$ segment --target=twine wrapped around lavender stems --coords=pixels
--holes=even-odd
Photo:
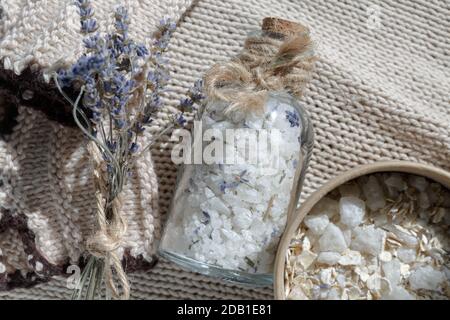
[[[72,104],[74,120],[89,139],[88,149],[93,165],[97,204],[97,229],[87,241],[87,250],[91,254],[81,276],[80,284],[73,294],[73,298],[83,298],[91,299],[95,298],[103,278],[107,286],[107,296],[124,299],[129,299],[130,288],[118,251],[127,228],[127,223],[121,214],[121,193],[128,176],[131,163],[150,147],[141,148],[138,141],[145,129],[153,120],[154,115],[161,105],[160,95],[169,77],[163,55],[176,25],[164,18],[154,36],[154,43],[149,50],[143,45],[134,42],[128,35],[129,20],[127,10],[123,7],[118,7],[115,12],[115,31],[111,34],[102,35],[96,32],[97,26],[89,0],[76,0],[80,15],[81,31],[86,34],[84,44],[87,51],[72,67],[59,71],[54,80],[62,95]],[[199,81],[188,93],[189,98],[180,101],[181,112],[173,116],[173,125],[183,125],[186,121],[183,114],[193,109],[195,105],[202,97],[200,92],[201,84]],[[64,92],[62,88],[69,85],[80,86],[80,93],[74,103]],[[122,289],[121,293],[114,279],[115,274]],[[153,137],[149,145],[157,139],[158,135]]]
[[[208,99],[216,99],[230,103],[225,112],[225,114],[237,110],[246,112],[251,111],[261,112],[269,91],[286,91],[297,97],[301,96],[312,72],[316,58],[313,51],[313,45],[307,28],[297,23],[277,18],[264,18],[262,25],[262,32],[249,35],[245,42],[243,51],[236,57],[228,62],[215,65],[204,76],[204,87]]]

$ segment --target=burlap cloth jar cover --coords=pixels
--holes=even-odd
[[[256,28],[264,16],[278,16],[309,25],[320,56],[313,79],[301,101],[308,110],[315,126],[316,142],[302,197],[306,197],[334,176],[359,164],[390,159],[417,161],[450,170],[450,21],[450,8],[440,1],[399,1],[394,4],[387,1],[292,2],[288,1],[227,1],[207,0],[139,1],[124,1],[131,11],[131,35],[138,41],[147,41],[158,20],[165,15],[177,20],[178,26],[170,45],[168,55],[173,78],[159,120],[148,134],[164,127],[172,110],[184,91],[213,64],[238,52],[248,31]],[[4,0],[0,3],[0,60],[0,290],[7,290],[49,280],[49,275],[64,274],[68,265],[78,263],[84,250],[84,241],[93,229],[94,197],[90,166],[85,151],[85,141],[67,115],[66,105],[54,89],[46,83],[44,76],[59,66],[72,63],[82,50],[78,13],[72,1]],[[153,258],[167,208],[173,191],[177,168],[169,161],[172,144],[167,134],[136,166],[125,192],[123,212],[129,222],[129,230],[124,240],[123,252],[134,298],[272,298],[271,288],[257,289],[244,288],[186,272],[163,260],[153,267]],[[71,294],[64,280],[57,279],[30,289],[17,289],[0,293],[2,298],[67,298]],[[109,26],[116,1],[95,0],[96,16],[102,28]]]

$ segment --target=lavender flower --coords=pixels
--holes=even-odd
[[[181,125],[179,126],[183,126],[185,125],[187,121],[183,114],[181,113],[176,116],[176,120],[177,124]]]
[[[81,31],[85,33],[89,33],[93,32],[97,29],[97,25],[96,20],[92,19],[87,19],[83,21],[81,21]]]
[[[137,152],[139,148],[137,144],[134,142],[133,142],[130,147],[130,151],[131,153],[135,153]]]
[[[190,111],[194,111],[194,107],[197,103],[198,105],[204,97],[202,93],[202,80],[197,80],[194,84],[194,86],[189,89],[187,93],[188,98],[183,98],[180,100],[179,107],[183,112]]]
[[[114,32],[107,34],[96,33],[98,26],[94,16],[94,11],[89,0],[76,0],[79,9],[81,30],[86,35],[83,41],[86,51],[71,67],[57,71],[56,83],[59,89],[71,86],[82,88],[77,103],[73,103],[75,120],[86,135],[99,147],[106,169],[105,178],[107,185],[106,204],[119,195],[130,172],[129,168],[132,160],[147,150],[148,146],[144,148],[140,147],[139,139],[146,127],[154,121],[154,116],[162,105],[161,96],[169,80],[168,63],[164,56],[175,28],[176,24],[167,19],[161,21],[154,35],[153,45],[149,48],[131,39],[129,35],[129,27],[130,21],[127,10],[123,7],[118,7],[114,15]],[[187,97],[180,103],[180,112],[173,118],[174,125],[183,126],[187,123],[185,112],[194,111],[196,106],[203,98],[201,81],[197,81],[187,93]],[[207,212],[204,216],[206,223],[209,219]],[[108,204],[104,210],[109,212],[110,208]]]
[[[228,189],[233,189],[237,187],[240,183],[238,181],[234,181],[230,182],[223,181],[219,184],[219,188],[222,193],[226,193],[224,192]]]
[[[99,35],[97,34],[95,35],[89,36],[83,39],[83,42],[86,49],[96,49],[98,50],[100,48],[97,48],[99,40]]]
[[[140,57],[144,57],[148,55],[149,53],[148,49],[143,45],[136,45],[135,50],[136,50],[136,54]]]
[[[299,115],[295,112],[294,112],[287,110],[286,113],[286,117],[289,122],[291,127],[298,127],[300,122]]]
[[[130,21],[126,7],[117,7],[114,16],[114,32],[104,35],[95,32],[98,27],[90,0],[75,0],[79,10],[81,31],[87,35],[83,41],[86,51],[71,67],[58,71],[55,82],[62,93],[73,105],[74,118],[80,128],[97,146],[101,153],[106,169],[105,211],[108,217],[112,215],[111,202],[119,195],[130,173],[129,169],[131,161],[147,150],[139,145],[139,138],[153,119],[155,113],[162,105],[161,95],[169,79],[169,73],[164,55],[176,25],[168,19],[163,19],[154,35],[153,47],[147,48],[129,37],[129,27]],[[75,85],[82,89],[76,101],[72,102],[61,88]],[[189,105],[193,104],[199,97],[194,90],[189,96]],[[184,125],[186,120],[182,113],[174,120],[179,125]],[[93,258],[96,262],[91,265],[99,270],[97,263],[104,260]],[[79,290],[76,294],[80,296],[84,290]],[[82,273],[90,272],[87,267]]]
[[[203,218],[202,223],[206,225],[210,223],[211,219],[211,218],[210,214],[206,211],[202,211],[202,213],[204,220]]]
[[[115,16],[115,27],[117,32],[123,35],[126,35],[128,31],[129,24],[129,20],[128,13],[125,7],[119,7],[116,9]]]
[[[82,32],[87,34],[88,33],[94,32],[97,28],[97,23],[95,19],[91,18],[93,16],[94,12],[94,11],[89,0],[77,0],[76,3],[79,9],[80,18],[81,30]]]

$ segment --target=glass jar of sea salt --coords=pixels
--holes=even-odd
[[[296,100],[302,93],[313,66],[314,59],[312,47],[307,28],[297,23],[276,18],[264,18],[261,31],[250,33],[245,42],[243,51],[230,61],[213,66],[204,76],[204,90],[208,98],[199,114],[199,121],[194,123],[193,138],[189,136],[194,146],[188,150],[182,147],[184,164],[180,170],[177,184],[164,234],[160,246],[161,255],[191,270],[231,281],[256,285],[267,285],[272,283],[273,264],[279,240],[288,219],[292,214],[298,203],[304,176],[313,143],[312,127],[306,112]]]
[[[180,169],[177,185],[164,235],[161,241],[160,252],[162,256],[194,271],[236,282],[259,285],[271,284],[273,262],[279,240],[287,220],[297,205],[306,168],[313,144],[313,134],[310,121],[305,110],[291,95],[281,92],[269,92],[260,112],[226,112],[228,106],[221,102],[207,103],[197,125],[201,125],[203,133],[203,158],[201,164],[192,164],[186,164]],[[195,144],[190,153],[196,153]],[[206,157],[213,148],[209,159]]]

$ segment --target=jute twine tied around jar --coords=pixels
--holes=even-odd
[[[243,50],[238,56],[227,62],[216,64],[206,73],[204,79],[206,96],[211,100],[219,100],[229,103],[224,113],[228,113],[237,110],[245,112],[262,112],[269,91],[285,91],[298,98],[302,95],[305,87],[310,78],[316,58],[313,52],[313,45],[309,35],[309,30],[301,24],[277,18],[264,18],[262,24],[262,32],[249,35],[245,42]]]

